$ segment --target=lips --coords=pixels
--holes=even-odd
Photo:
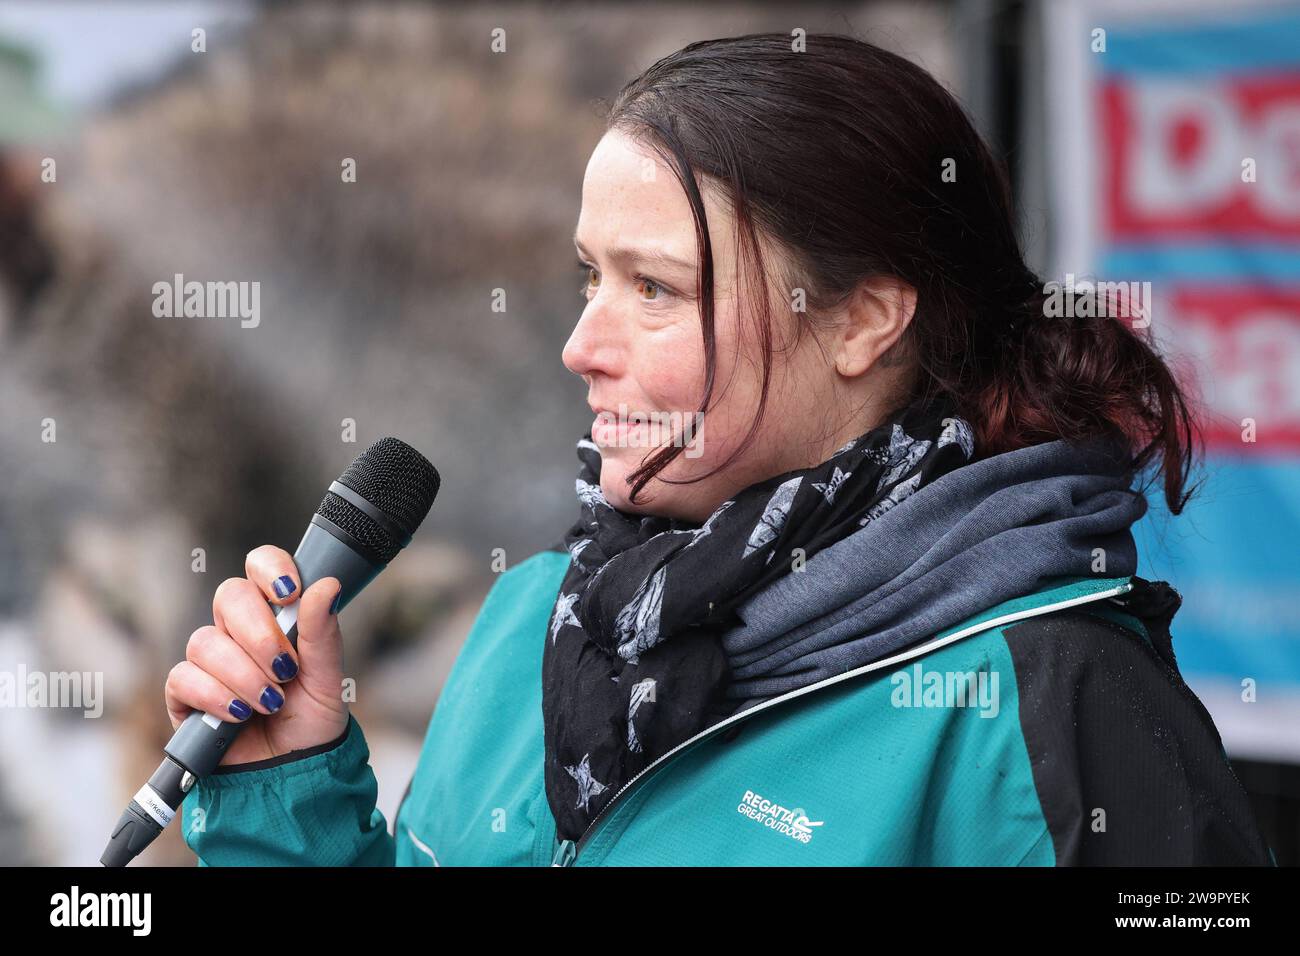
[[[640,423],[637,415],[626,404],[623,408],[623,418],[616,409],[602,406],[590,406],[596,417],[596,424],[604,423],[609,426],[632,427]]]
[[[640,435],[644,422],[636,420],[639,416],[628,410],[627,406],[623,406],[623,418],[612,409],[597,405],[590,405],[596,416],[592,423],[591,430],[592,439],[598,445],[611,451],[623,447],[632,440],[631,435]]]
[[[630,410],[625,410],[624,417],[620,418],[619,413],[612,409],[597,406],[592,408],[597,420],[605,422],[612,426],[616,425],[622,427],[635,427],[647,423],[650,419],[649,413],[637,413]]]

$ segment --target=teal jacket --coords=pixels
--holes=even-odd
[[[498,577],[454,664],[430,721],[419,761],[391,828],[376,807],[377,785],[362,728],[353,716],[338,741],[257,764],[236,765],[199,781],[184,802],[180,824],[201,865],[576,865],[1047,865],[1101,863],[1268,863],[1272,860],[1209,716],[1177,672],[1159,591],[1137,578],[1059,579],[1030,595],[999,605],[894,657],[764,702],[715,725],[656,761],[621,790],[578,842],[558,841],[543,785],[541,662],[548,619],[570,555],[560,550],[539,552]]]

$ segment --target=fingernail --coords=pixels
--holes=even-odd
[[[273,672],[281,681],[286,681],[294,677],[298,670],[298,666],[288,652],[283,652],[274,659],[272,663]]]
[[[292,578],[288,575],[282,575],[274,581],[273,588],[276,596],[282,599],[292,594],[296,589],[296,585]]]
[[[283,705],[284,699],[282,695],[272,687],[268,685],[262,692],[260,698],[260,702],[269,712],[275,712]]]
[[[341,586],[333,600],[329,609],[329,614],[337,614],[342,591]]]
[[[246,703],[238,699],[233,699],[228,707],[231,714],[240,720],[245,720],[251,716],[252,710]]]

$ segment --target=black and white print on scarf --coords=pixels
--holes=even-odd
[[[720,504],[703,523],[627,513],[608,505],[600,486],[601,455],[589,432],[577,443],[579,518],[563,538],[571,557],[549,624],[543,658],[543,706],[547,796],[561,839],[577,839],[624,784],[661,755],[736,710],[738,703],[724,696],[729,672],[718,635],[734,620],[733,607],[792,568],[900,503],[925,483],[971,460],[975,450],[970,425],[938,406],[913,406],[842,446],[821,464],[758,482]]]

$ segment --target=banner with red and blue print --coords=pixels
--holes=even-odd
[[[1152,511],[1138,529],[1142,576],[1168,580],[1184,597],[1173,630],[1180,669],[1214,716],[1231,756],[1300,760],[1300,5],[1267,3],[1075,2],[1046,4],[1047,86],[1055,279],[1070,275],[1138,284],[1150,290],[1149,327],[1162,351],[1182,373],[1205,416],[1207,453],[1200,492],[1180,517],[1167,514],[1157,484],[1151,488]]]

